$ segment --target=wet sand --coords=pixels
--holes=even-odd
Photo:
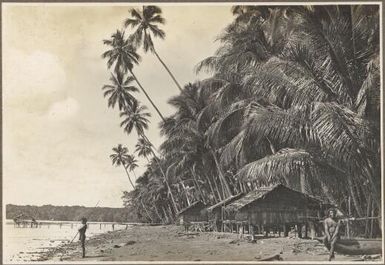
[[[100,261],[257,261],[276,255],[281,261],[328,261],[328,252],[322,244],[315,240],[290,237],[286,238],[280,237],[259,238],[255,244],[246,239],[239,239],[238,234],[208,232],[204,233],[184,233],[183,227],[169,225],[171,226],[134,226],[126,230],[121,230],[98,235],[91,238],[86,242],[86,259],[81,259],[81,249],[79,243],[72,243],[49,253],[41,259],[53,261],[77,261],[81,262]],[[360,256],[354,256],[340,255],[337,252],[335,261],[358,261],[362,260]]]

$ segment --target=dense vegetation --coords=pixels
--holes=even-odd
[[[6,219],[12,219],[23,214],[22,218],[30,219],[34,218],[38,220],[72,221],[80,221],[81,217],[86,217],[89,221],[108,222],[138,222],[136,211],[125,208],[92,207],[76,206],[55,206],[51,205],[35,206],[28,205],[24,206],[9,204],[6,207]]]
[[[156,55],[153,38],[165,38],[165,34],[159,26],[165,22],[160,8],[146,5],[141,9],[131,9],[125,25],[135,29],[128,37],[120,30],[103,42],[111,48],[102,56],[108,59],[108,68],[115,66],[110,85],[103,86],[109,107],[118,107],[124,120],[120,124],[128,134],[135,130],[139,137],[136,152],[148,160],[147,170],[137,180],[132,192],[124,194],[125,204],[135,207],[145,221],[172,222],[179,210],[198,200],[212,204],[237,193],[249,191],[257,186],[279,183],[315,196],[338,206],[346,213],[356,217],[380,215],[381,199],[380,156],[380,70],[379,47],[379,6],[236,6],[232,8],[234,19],[217,38],[221,45],[213,56],[205,59],[196,67],[197,71],[207,71],[212,76],[205,80],[185,85],[180,94],[168,101],[177,109],[173,116],[163,117],[135,76],[134,69],[141,60],[136,48],[142,47]],[[134,93],[139,90],[133,85],[134,81],[146,95],[162,120],[160,127],[161,133],[166,139],[157,151],[146,137],[149,113],[135,98]],[[129,179],[136,166],[136,160],[126,147],[118,145],[111,156],[114,164],[123,166]]]

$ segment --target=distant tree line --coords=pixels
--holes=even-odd
[[[70,206],[55,206],[51,205],[35,206],[28,205],[24,206],[9,204],[6,207],[6,219],[12,219],[22,214],[26,218],[34,218],[38,220],[72,221],[79,221],[82,217],[86,217],[89,221],[108,222],[135,222],[138,220],[137,215],[134,211],[129,208],[120,208],[98,207]]]

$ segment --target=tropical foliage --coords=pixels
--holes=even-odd
[[[176,211],[198,200],[212,204],[235,194],[249,191],[257,186],[280,183],[320,198],[338,206],[353,216],[365,216],[370,212],[376,215],[381,215],[380,140],[380,101],[379,6],[361,5],[330,6],[236,6],[232,8],[234,19],[217,38],[221,45],[215,54],[201,61],[196,68],[196,72],[205,71],[212,77],[185,86],[180,94],[170,99],[169,103],[177,109],[175,113],[164,119],[161,125],[161,133],[166,139],[159,148],[160,156],[155,155],[155,150],[143,133],[137,133],[141,138],[136,150],[148,158],[148,167],[144,174],[137,179],[135,191],[126,194],[141,213],[147,207],[147,220],[169,222],[175,218]],[[131,40],[136,44],[147,40],[150,44],[143,44],[146,51],[151,48],[151,42],[139,21],[143,17],[144,11],[135,16],[133,9],[130,14],[138,20],[127,20],[125,25],[138,26]],[[152,17],[157,17],[159,9],[154,8]]]

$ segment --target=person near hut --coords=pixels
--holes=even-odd
[[[82,252],[82,258],[85,258],[85,243],[86,237],[87,223],[87,219],[83,217],[81,220],[82,222],[82,226],[78,229],[79,235],[79,241],[81,242]]]
[[[339,234],[339,230],[341,222],[337,219],[337,215],[336,217],[337,212],[335,208],[332,208],[328,210],[328,217],[324,220],[324,224],[325,234],[324,243],[326,247],[329,251],[329,261],[335,257],[334,253],[335,245],[340,238]]]

